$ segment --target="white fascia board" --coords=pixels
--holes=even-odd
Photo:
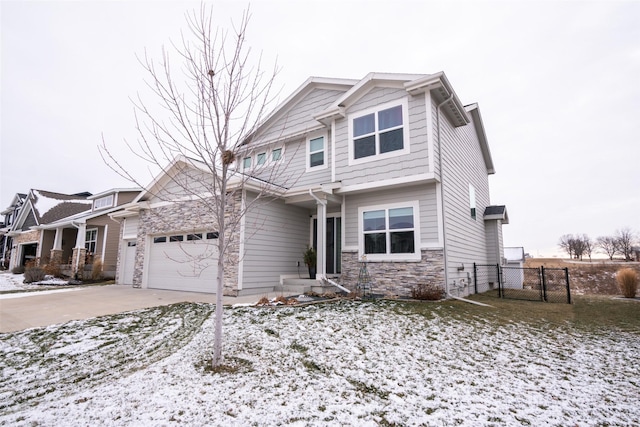
[[[405,90],[412,95],[417,95],[426,91],[429,91],[440,88],[445,91],[447,97],[453,95],[451,102],[453,102],[453,109],[459,114],[463,122],[458,124],[461,125],[467,124],[470,122],[466,110],[453,89],[444,72],[441,71],[406,83],[404,86]]]
[[[414,80],[421,77],[423,75],[401,74],[379,73],[369,73],[347,92],[334,103],[335,106],[347,108],[356,102],[374,87],[392,87],[403,88],[405,84],[408,80]]]
[[[368,182],[367,183],[344,186],[336,190],[336,194],[344,194],[362,192],[372,191],[399,186],[403,186],[417,184],[435,183],[437,180],[434,173],[430,172],[427,173],[402,177],[378,181]]]
[[[465,110],[471,114],[479,141],[480,141],[481,150],[484,158],[487,169],[487,174],[495,174],[495,170],[487,139],[483,122],[479,108],[478,103],[465,106]]]

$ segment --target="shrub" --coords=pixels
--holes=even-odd
[[[634,298],[637,292],[639,279],[638,274],[634,269],[628,268],[623,268],[616,273],[616,280],[620,289],[620,290],[625,298]]]
[[[11,270],[13,274],[23,274],[25,271],[25,267],[23,266],[16,266]]]
[[[55,262],[51,262],[44,266],[44,270],[45,274],[50,275],[57,278],[62,278],[62,274],[60,266],[60,264]]]
[[[24,283],[31,283],[43,281],[45,278],[45,272],[43,268],[37,267],[29,267],[25,269],[24,275],[25,279],[24,278]]]
[[[102,278],[103,270],[103,264],[101,260],[96,258],[93,262],[92,267],[92,280],[98,280]]]
[[[412,298],[420,300],[427,300],[434,301],[439,300],[443,298],[443,289],[439,287],[432,284],[419,283],[411,289]]]

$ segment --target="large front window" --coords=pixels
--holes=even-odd
[[[418,235],[417,226],[417,207],[414,202],[406,206],[397,206],[377,208],[361,208],[362,240],[362,248],[365,255],[385,255],[393,257],[400,257],[408,255],[417,256],[417,239]]]
[[[405,139],[404,118],[404,105],[401,104],[362,115],[353,118],[351,122],[352,144],[352,156],[353,160],[363,159],[372,156],[376,156],[399,151],[403,151],[406,147]]]

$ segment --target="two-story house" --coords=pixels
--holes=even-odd
[[[317,248],[317,278],[321,280],[329,279],[350,289],[356,286],[362,262],[366,261],[375,292],[406,297],[419,283],[431,283],[448,293],[465,294],[472,292],[472,263],[500,263],[502,259],[502,224],[508,221],[505,207],[490,204],[488,177],[494,169],[478,104],[463,105],[443,72],[426,75],[370,73],[361,80],[310,78],[279,106],[235,151],[237,168],[255,179],[255,185],[246,185],[235,207],[251,205],[265,181],[278,190],[276,196],[244,215],[224,267],[225,294],[233,295],[269,292],[289,278],[308,277],[302,262],[302,253],[308,245]],[[188,199],[175,184],[177,176],[209,173],[197,161],[181,157],[168,166],[121,216],[125,221],[118,281],[143,287],[215,292],[216,253],[211,242],[218,234],[202,201]],[[212,261],[206,267],[200,262],[207,257]]]

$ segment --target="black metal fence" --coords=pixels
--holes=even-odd
[[[503,267],[498,264],[488,265],[474,264],[474,287],[475,293],[485,293],[501,298],[563,303],[571,303],[569,276],[567,268],[533,268]]]

